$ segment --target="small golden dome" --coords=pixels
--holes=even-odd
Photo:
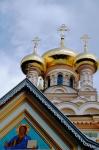
[[[42,71],[44,72],[45,68],[44,65],[45,67],[44,59],[36,54],[31,54],[26,56],[22,59],[21,63],[21,67],[23,72],[26,74],[26,66],[29,62],[30,63],[35,67],[38,68]]]
[[[96,71],[98,67],[98,63],[96,57],[92,54],[88,53],[88,40],[91,38],[86,34],[84,34],[81,38],[81,39],[84,43],[84,52],[77,55],[75,59],[74,63],[76,67],[76,70],[79,69],[80,66],[86,65],[92,69],[93,69],[93,72],[97,72]]]
[[[98,66],[97,60],[95,56],[95,55],[85,52],[78,54],[75,59],[74,63],[76,66],[77,69],[80,65],[87,64],[91,65],[95,68],[95,72],[97,70]]]
[[[66,64],[72,66],[75,58],[76,57],[76,53],[71,50],[72,49],[64,48],[57,48],[50,50],[45,53],[44,53],[42,57],[44,58],[47,65],[47,67],[48,67],[58,64],[58,65],[61,64]]]
[[[30,64],[31,64],[31,66],[36,68],[40,70],[42,72],[46,71],[45,70],[45,66],[44,59],[37,54],[37,50],[38,42],[41,40],[37,37],[36,36],[33,40],[34,45],[33,52],[33,53],[24,57],[21,62],[21,66],[22,70],[24,73],[25,75],[27,72],[27,65]]]
[[[81,53],[76,56],[75,61],[76,62],[80,60],[86,59],[90,59],[96,61],[98,60],[96,59],[95,55],[88,53],[84,53],[86,52],[82,53]]]

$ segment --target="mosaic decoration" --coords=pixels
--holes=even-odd
[[[14,149],[12,150],[22,149],[26,150],[27,149],[31,150],[34,149],[38,150],[38,149],[42,150],[47,149],[45,150],[50,150],[50,148],[48,144],[46,142],[36,130],[30,125],[26,119],[23,120],[16,126],[6,135],[4,135],[6,136],[2,138],[0,142],[0,150],[10,150]]]

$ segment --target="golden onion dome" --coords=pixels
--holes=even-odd
[[[76,66],[77,69],[78,67],[85,64],[93,66],[95,70],[96,71],[98,67],[97,59],[95,55],[92,54],[87,52],[83,52],[83,53],[78,54],[75,59],[74,63]]]
[[[44,59],[36,54],[32,53],[32,54],[26,56],[22,59],[21,64],[22,71],[26,74],[26,68],[27,64],[31,63],[33,67],[35,67],[39,69],[43,72],[44,72],[45,68],[45,66]]]
[[[88,53],[88,40],[91,38],[86,34],[84,34],[81,38],[82,42],[83,40],[84,46],[83,44],[84,48],[84,52],[77,55],[75,59],[74,63],[76,67],[76,70],[80,68],[79,67],[83,65],[86,65],[92,68],[90,69],[93,69],[93,72],[96,72],[98,67],[97,59],[96,59],[95,55],[94,55],[90,53]]]
[[[22,70],[26,75],[27,71],[27,65],[30,64],[31,64],[31,66],[36,68],[37,69],[38,69],[42,72],[46,71],[45,70],[45,66],[44,59],[37,54],[37,50],[38,42],[41,40],[37,37],[35,37],[33,41],[34,44],[33,53],[24,57],[21,62],[21,66]]]
[[[77,54],[70,49],[66,48],[62,47],[64,48],[57,48],[50,50],[43,54],[43,56],[42,56],[45,60],[47,67],[48,67],[59,64],[61,65],[64,64],[68,65],[73,66],[73,63],[75,59],[76,55]]]
[[[75,59],[75,62],[80,61],[78,60],[89,59],[95,61],[97,61],[95,55],[88,53],[81,53],[77,55]]]
[[[50,67],[56,65],[66,65],[73,66],[73,64],[76,54],[75,52],[68,48],[65,48],[65,32],[69,31],[69,29],[66,25],[65,27],[65,24],[62,24],[58,29],[58,30],[60,33],[60,48],[58,48],[52,49],[43,54],[43,56],[41,56],[45,59],[46,65],[46,67]]]

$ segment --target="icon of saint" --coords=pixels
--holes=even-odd
[[[28,127],[24,124],[23,124],[19,126],[18,131],[18,135],[14,136],[9,142],[5,143],[5,147],[4,145],[5,149],[6,150],[8,150],[15,149],[13,150],[18,149],[26,149],[27,148],[27,144],[30,139],[31,141],[31,138],[27,135]]]

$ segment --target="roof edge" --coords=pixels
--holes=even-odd
[[[88,147],[94,149],[99,148],[99,144],[91,140],[84,135],[72,122],[57,109],[45,96],[42,92],[37,89],[30,81],[26,78],[10,91],[0,99],[0,106],[4,105],[7,101],[11,98],[21,90],[26,87],[27,89],[28,87],[29,91],[33,93],[40,101],[43,105],[47,107],[47,109],[48,109],[52,112],[55,117],[57,117],[61,124],[62,124],[76,137],[79,141],[79,142],[83,144],[83,146]]]

